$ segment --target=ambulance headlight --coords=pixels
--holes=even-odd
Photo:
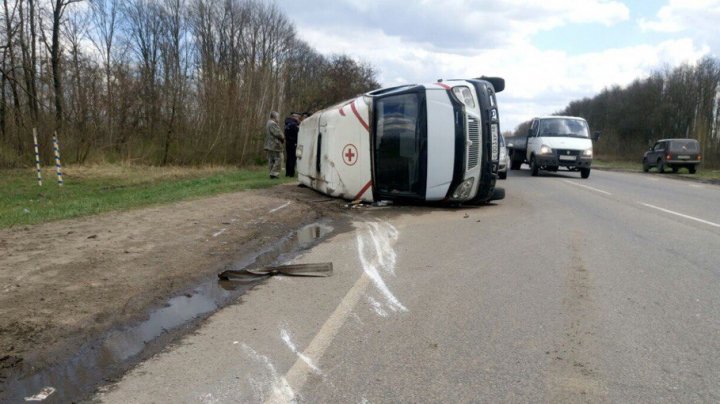
[[[592,158],[593,156],[593,150],[591,149],[586,149],[585,151],[584,149],[582,156],[588,158]]]
[[[470,195],[474,182],[474,178],[469,178],[460,184],[455,190],[452,195],[452,199],[459,200],[467,199]]]
[[[453,92],[457,98],[467,106],[471,108],[475,108],[475,102],[472,93],[468,87],[462,86],[458,86],[453,88]]]
[[[296,148],[295,155],[297,159],[301,159],[303,152],[303,145],[297,145]]]
[[[541,153],[539,154],[552,154],[553,152],[552,148],[548,147],[550,146],[542,145],[539,152]]]

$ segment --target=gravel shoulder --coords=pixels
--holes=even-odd
[[[311,190],[287,184],[257,191],[246,191],[155,207],[99,215],[0,231],[0,394],[3,381],[11,375],[29,372],[62,361],[84,343],[118,326],[142,319],[153,308],[163,305],[167,300],[227,266],[282,238],[301,226],[342,211],[343,201],[329,200]]]

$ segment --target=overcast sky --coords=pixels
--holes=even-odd
[[[693,63],[704,55],[720,56],[720,0],[627,0],[545,0],[541,1],[507,0],[497,1],[461,0],[277,0],[279,5],[295,23],[299,36],[323,54],[344,53],[373,65],[379,72],[379,80],[383,86],[434,81],[440,78],[460,78],[484,75],[506,78],[506,90],[498,95],[502,131],[513,130],[518,124],[535,116],[557,112],[573,100],[595,95],[605,87],[616,84],[625,85],[639,77],[647,77],[652,71],[686,62]]]

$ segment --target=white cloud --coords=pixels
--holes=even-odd
[[[490,2],[478,0],[425,0],[413,1],[401,0],[318,0],[311,2],[285,0],[286,7],[299,25],[311,25],[333,31],[356,31],[371,27],[379,30],[387,36],[400,38],[405,42],[423,44],[426,48],[440,51],[463,52],[508,46],[524,41],[534,33],[555,28],[570,23],[596,23],[609,25],[629,19],[629,9],[619,1],[597,0],[552,0],[533,2],[521,0],[510,0]]]
[[[638,23],[643,30],[670,33],[675,33],[685,31],[694,31],[700,34],[704,33],[710,36],[717,38],[720,34],[717,28],[717,24],[720,19],[720,0],[671,0],[658,11],[656,20],[639,19]]]
[[[386,86],[408,83],[427,82],[442,78],[476,77],[480,75],[499,76],[506,78],[506,90],[499,94],[502,129],[509,130],[533,116],[553,113],[565,107],[570,101],[595,95],[604,88],[615,84],[625,85],[666,65],[674,66],[683,62],[693,62],[713,49],[692,37],[673,38],[664,42],[575,54],[554,50],[541,50],[531,44],[532,34],[570,24],[593,23],[609,25],[629,19],[629,9],[618,1],[586,0],[549,0],[532,4],[519,0],[482,4],[488,2],[423,0],[413,3],[373,0],[320,0],[326,8],[313,5],[306,14],[292,14],[300,36],[312,46],[324,54],[345,53],[370,63],[380,71],[380,82]],[[297,11],[296,1],[292,8]]]

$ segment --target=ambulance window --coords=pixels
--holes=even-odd
[[[419,116],[419,98],[417,93],[404,94],[384,97],[376,101],[375,159],[376,184],[380,192],[395,194],[424,194],[424,180],[421,176],[421,156],[425,139],[421,134]]]

